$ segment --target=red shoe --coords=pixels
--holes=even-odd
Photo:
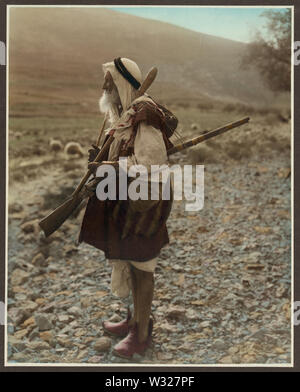
[[[152,336],[153,322],[150,318],[149,326],[149,330],[148,337],[146,341],[141,343],[138,340],[138,329],[136,324],[130,329],[129,333],[126,338],[125,338],[114,347],[113,353],[118,356],[127,359],[131,359],[135,353],[140,355],[144,353],[147,348],[150,347],[152,340]]]
[[[121,321],[117,323],[112,322],[108,321],[104,321],[102,324],[104,331],[111,335],[121,337],[125,337],[129,332],[129,321],[131,318],[131,313],[129,309],[128,310],[127,319]]]

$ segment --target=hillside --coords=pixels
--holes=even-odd
[[[151,93],[165,100],[196,100],[209,97],[220,100],[233,100],[253,104],[262,103],[266,105],[272,96],[264,86],[256,73],[240,70],[240,58],[248,45],[195,32],[169,24],[120,13],[102,8],[97,9],[75,8],[16,8],[10,10],[10,35],[9,46],[10,92],[11,114],[20,115],[36,111],[38,106],[39,112],[55,110],[55,104],[69,104],[81,101],[92,111],[97,110],[97,100],[102,79],[101,64],[118,56],[128,57],[137,61],[144,74],[153,64],[159,68],[159,75]]]

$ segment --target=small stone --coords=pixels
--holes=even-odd
[[[41,310],[43,311],[41,312],[48,313],[52,313],[54,309],[57,305],[57,303],[56,302],[53,302],[49,303],[43,306]]]
[[[29,334],[28,339],[31,341],[37,338],[38,336],[39,338],[39,333],[38,328],[33,329],[35,330],[31,330],[33,331]]]
[[[97,363],[101,362],[102,358],[101,356],[94,356],[90,358],[89,357],[88,363]]]
[[[13,272],[11,276],[11,284],[14,286],[19,286],[26,282],[27,281],[29,277],[29,273],[18,268],[16,268]]]
[[[45,267],[47,266],[47,262],[43,254],[42,253],[38,253],[32,260],[32,264],[37,267]]]
[[[278,359],[282,360],[287,361],[289,357],[288,355],[284,354],[285,355],[280,355],[279,354]]]
[[[92,305],[93,301],[93,298],[87,297],[86,298],[82,298],[81,301],[81,305],[83,308],[87,308]]]
[[[22,326],[25,327],[26,327],[30,325],[34,325],[35,324],[35,320],[34,317],[31,317],[29,318],[23,322]]]
[[[17,308],[13,308],[9,310],[8,315],[15,327],[16,326],[17,326],[24,322],[28,317],[29,315],[22,309]]]
[[[261,328],[260,330],[254,332],[248,337],[253,338],[254,338],[258,340],[260,340],[264,339],[264,338],[266,334],[266,332],[265,328]]]
[[[108,351],[111,346],[111,339],[107,337],[102,337],[96,341],[94,345],[94,349],[99,352]]]
[[[84,350],[80,352],[77,356],[77,360],[79,360],[79,361],[87,357],[88,357],[88,350]]]
[[[157,358],[160,360],[172,360],[173,358],[173,354],[165,352],[158,352],[157,354]]]
[[[8,324],[7,327],[7,334],[9,335],[13,335],[15,330],[15,329],[14,325],[10,324]]]
[[[39,305],[43,305],[47,300],[44,298],[38,298],[34,301]]]
[[[192,353],[194,350],[194,345],[191,343],[184,343],[184,344],[178,347],[178,351],[182,351],[188,353]]]
[[[7,306],[10,307],[15,305],[16,303],[16,301],[14,299],[10,298],[8,298],[7,301]]]
[[[134,353],[132,357],[132,360],[135,362],[140,362],[143,358],[143,356],[139,354],[135,353]]]
[[[73,345],[70,339],[69,339],[67,335],[58,335],[56,338],[58,345],[59,343],[62,347],[71,348]]]
[[[18,351],[23,351],[26,347],[26,343],[23,341],[13,336],[10,336],[8,339],[9,344]]]
[[[93,337],[88,337],[84,339],[84,343],[87,344],[88,344],[94,341],[96,339]]]
[[[80,323],[79,325],[78,321],[74,320],[75,321],[72,321],[69,325],[72,329],[79,328],[80,327]]]
[[[170,333],[174,332],[174,333],[178,332],[178,328],[174,325],[170,324],[167,322],[161,324],[156,327],[159,331],[164,332],[169,332],[167,333],[172,332]]]
[[[199,313],[192,309],[188,309],[186,315],[187,319],[190,320],[196,320],[200,318],[201,317]]]
[[[217,339],[213,342],[212,347],[218,350],[225,350],[228,346],[224,341],[220,339]]]
[[[28,300],[29,301],[22,301],[18,306],[24,310],[26,314],[30,315],[38,308],[38,304],[36,302]]]
[[[10,204],[8,210],[10,214],[22,212],[23,210],[23,205],[19,203],[15,202]]]
[[[185,317],[186,310],[182,307],[176,306],[170,306],[166,313],[167,318],[176,319],[181,319]]]
[[[109,318],[109,321],[112,322],[116,323],[122,321],[122,318],[117,314],[115,314]]]
[[[239,352],[239,348],[235,346],[234,347],[230,347],[228,350],[228,352],[230,355],[237,354],[235,353]]]
[[[32,350],[41,350],[50,349],[50,345],[47,342],[43,341],[33,341],[35,342],[31,342],[27,343],[26,347]]]
[[[40,332],[39,337],[44,341],[45,341],[49,343],[53,342],[53,335],[51,331],[43,331],[45,332]]]
[[[255,363],[256,361],[256,357],[253,355],[251,355],[247,354],[243,356],[242,359],[242,363]]]
[[[34,290],[34,291],[30,293],[27,295],[28,299],[37,303],[36,300],[37,299],[39,298],[40,294],[37,290]]]
[[[29,221],[21,225],[21,229],[22,229],[24,233],[28,234],[30,233],[34,233],[38,231],[38,220],[31,220],[33,221]]]
[[[232,354],[232,359],[233,363],[237,364],[235,363],[241,363],[241,359],[239,355],[235,354],[233,356]]]
[[[77,337],[85,336],[87,334],[87,330],[83,328],[79,328],[75,331],[74,335]]]
[[[97,320],[103,317],[105,314],[103,311],[98,311],[94,313],[93,312],[92,317],[93,319]],[[121,317],[120,320],[118,321],[121,321]]]
[[[256,263],[252,263],[247,265],[246,266],[245,268],[249,271],[259,271],[264,269],[264,265]]]
[[[26,329],[22,329],[20,330],[16,332],[15,332],[14,336],[16,339],[20,339],[21,340],[28,335],[29,331]]]
[[[276,289],[275,294],[276,298],[280,298],[286,295],[287,291],[287,289],[283,286],[285,285],[280,284],[278,288]]]
[[[79,317],[82,315],[82,312],[80,308],[78,307],[74,306],[70,308],[69,307],[68,313],[70,313],[72,315]]]
[[[23,352],[19,352],[12,355],[11,360],[14,360],[18,362],[28,362],[28,358]]]
[[[233,360],[231,356],[226,356],[222,358],[221,357],[220,363],[225,364],[232,364],[233,362]]]
[[[192,301],[191,304],[194,305],[198,306],[202,306],[206,303],[202,300],[194,300],[196,301]],[[188,310],[190,310],[189,308]]]
[[[204,328],[202,332],[206,335],[210,336],[213,335],[213,332],[211,328],[205,327],[207,328]]]
[[[49,321],[49,317],[47,317],[41,314],[37,315],[35,317],[36,326],[37,325],[39,329],[39,331],[44,331],[52,329],[53,326],[50,320]]]
[[[210,322],[208,321],[204,321],[202,322],[198,325],[202,328],[206,328],[210,326]]]
[[[93,296],[97,299],[103,298],[103,297],[108,295],[110,293],[106,291],[98,291],[94,293]]]
[[[17,293],[16,295],[15,293],[15,300],[16,300],[18,304],[18,306],[21,301],[26,301],[27,296],[26,295],[21,293]]]
[[[67,336],[66,334],[68,334],[72,332],[73,332],[74,328],[69,324],[60,331],[62,335],[66,335]]]
[[[70,319],[71,318],[67,315],[59,315],[58,317],[58,321],[63,323],[67,323]]]

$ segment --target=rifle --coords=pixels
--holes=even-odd
[[[61,205],[38,223],[47,237],[57,230],[65,221],[80,204],[86,196],[80,192],[91,174],[91,170],[89,170],[83,178],[80,183],[70,197]],[[170,155],[183,150],[189,147],[194,146],[211,138],[247,123],[251,119],[248,117],[243,118],[243,119],[233,122],[192,139],[168,149],[167,154]],[[113,140],[113,135],[110,135],[108,139],[100,151],[95,159],[95,162],[100,162],[106,154]]]
[[[57,230],[80,204],[83,199],[82,189],[88,180],[92,173],[92,170],[89,169],[84,176],[75,190],[70,197],[63,204],[58,207],[51,213],[40,221],[39,225],[44,232],[46,237],[47,237]],[[142,84],[139,89],[137,93],[137,97],[142,96],[151,85],[156,77],[158,71],[156,67],[151,68]],[[109,149],[110,146],[114,139],[112,132],[107,140],[95,158],[94,162],[101,162],[104,158]],[[97,146],[99,145],[102,134],[103,133],[107,117],[106,115],[97,141]]]
[[[230,130],[231,129],[238,127],[246,123],[250,120],[250,117],[245,117],[245,118],[229,124],[206,133],[181,144],[177,144],[177,145],[169,149],[168,148],[167,154],[170,155],[192,146],[196,145],[213,137],[217,136]]]

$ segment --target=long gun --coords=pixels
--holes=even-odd
[[[92,174],[92,170],[90,168],[84,176],[75,190],[70,197],[66,201],[47,216],[39,222],[39,225],[44,232],[46,237],[50,235],[58,229],[80,204],[83,199],[82,192],[81,192],[84,186]],[[148,73],[145,79],[137,92],[137,97],[142,96],[148,89],[151,85],[155,79],[158,71],[156,67],[152,67]],[[96,162],[101,162],[104,158],[110,147],[110,146],[114,139],[113,135],[111,134],[99,152],[94,160]],[[105,125],[107,116],[105,116],[103,124],[97,142],[97,146],[99,145],[102,134],[104,130]]]
[[[57,230],[65,221],[80,204],[84,198],[80,193],[81,190],[92,173],[91,173],[90,169],[83,178],[69,199],[68,199],[51,213],[39,222],[39,224],[47,237]],[[220,128],[213,130],[195,138],[189,140],[181,144],[176,145],[168,150],[166,154],[170,155],[196,145],[207,140],[247,123],[251,119],[248,117],[228,124]],[[102,148],[95,159],[95,162],[101,162],[106,154],[113,140],[113,135],[111,135]]]
[[[240,126],[248,122],[251,119],[248,117],[246,117],[242,119],[232,123],[230,123],[224,126],[208,132],[202,135],[189,140],[181,144],[177,144],[177,145],[169,149],[168,148],[167,154],[170,155],[196,145],[211,138],[219,135],[228,131],[232,129]]]

